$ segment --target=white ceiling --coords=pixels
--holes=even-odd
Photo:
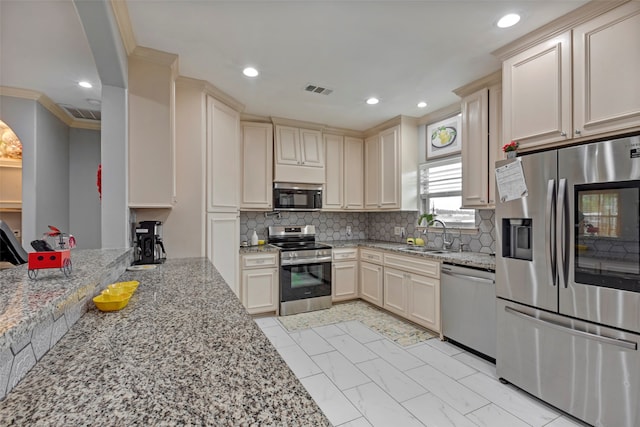
[[[508,0],[336,1],[294,0],[282,1],[127,0],[132,27],[138,45],[179,55],[180,75],[208,81],[244,104],[244,113],[309,121],[358,130],[364,130],[400,114],[418,117],[459,101],[452,90],[499,69],[501,64],[490,52],[587,2],[583,0]],[[71,104],[80,108],[96,108],[87,102],[87,98],[100,98],[99,79],[89,46],[72,0],[43,1],[0,0],[0,85],[30,89],[45,93],[57,103]],[[517,12],[523,16],[521,23],[510,29],[498,29],[494,23],[507,12]],[[309,82],[334,90],[329,96],[308,93],[302,90]],[[258,78],[248,79],[240,73],[247,64],[262,71]],[[75,85],[81,78],[98,83],[91,91],[82,90]],[[363,102],[370,96],[380,97],[380,104],[370,107]],[[430,105],[425,109],[416,108],[421,99]]]

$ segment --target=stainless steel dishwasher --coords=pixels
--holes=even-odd
[[[441,268],[441,296],[442,330],[444,336],[449,339],[495,360],[496,356],[496,307],[495,276],[494,272],[453,265],[443,264]]]

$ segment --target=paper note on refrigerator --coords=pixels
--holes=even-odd
[[[519,158],[512,162],[496,169],[495,173],[499,196],[501,202],[513,200],[527,196],[528,192],[522,167],[521,159]]]

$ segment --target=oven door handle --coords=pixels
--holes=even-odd
[[[320,264],[329,262],[333,261],[331,256],[326,256],[328,257],[323,257],[311,259],[287,259],[281,260],[281,266],[294,265],[301,265],[306,264],[310,265],[315,264]]]

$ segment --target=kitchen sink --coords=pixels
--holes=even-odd
[[[441,249],[422,246],[410,246],[408,247],[400,248],[401,252],[402,251],[417,253],[422,253],[441,254],[445,254],[450,252],[451,251]]]

